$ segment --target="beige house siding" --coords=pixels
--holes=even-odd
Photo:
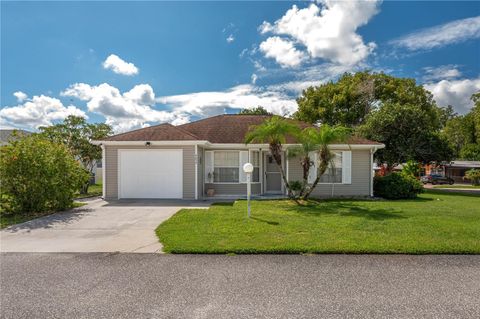
[[[247,189],[247,184],[243,183],[241,184],[237,184],[231,183],[233,184],[211,183],[205,183],[205,191],[204,196],[206,196],[206,190],[211,189],[215,189],[215,195],[246,195]],[[251,183],[251,189],[252,195],[257,195],[261,193],[261,187],[260,183]]]
[[[333,188],[333,196],[370,196],[371,174],[370,150],[352,150],[351,184],[335,184]],[[288,181],[302,180],[302,168],[298,159],[294,158],[289,160]],[[312,194],[313,197],[328,197],[332,196],[332,184],[328,183],[329,184],[318,184]]]
[[[103,168],[105,171],[105,193],[104,195],[106,200],[118,199],[118,149],[146,149],[146,146],[119,146],[105,145],[105,167]],[[183,199],[195,199],[195,169],[194,146],[152,146],[148,149],[183,149]]]

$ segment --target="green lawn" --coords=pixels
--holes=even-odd
[[[22,223],[30,220],[48,215],[55,213],[55,212],[32,213],[28,214],[16,214],[14,215],[3,212],[0,212],[0,229],[16,224]],[[79,207],[86,205],[86,203],[74,202],[72,206],[72,208]]]
[[[470,184],[462,185],[456,184],[454,185],[436,185],[432,187],[435,188],[452,188],[469,189],[480,189],[480,186],[468,185]]]
[[[102,184],[93,184],[95,185],[90,185],[88,189],[88,193],[86,194],[77,194],[76,198],[81,199],[79,198],[84,198],[97,196],[101,196],[102,194]]]
[[[164,251],[172,253],[397,253],[430,254],[436,253],[469,254],[480,254],[480,196],[457,194],[445,194],[429,192],[414,200],[389,201],[385,200],[333,200],[312,202],[302,207],[289,200],[265,201],[252,201],[252,219],[246,220],[246,201],[238,201],[233,204],[217,204],[208,209],[183,209],[159,226],[156,231],[164,247]]]

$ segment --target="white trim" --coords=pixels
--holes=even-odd
[[[210,148],[232,148],[237,149],[268,148],[269,144],[254,144],[232,143],[211,143],[205,140],[188,140],[168,141],[122,141],[94,140],[90,142],[95,145],[123,145],[128,146],[141,145],[145,145],[146,142],[150,142],[152,146],[163,146],[174,145],[178,146],[189,145],[202,145],[206,146]],[[376,150],[384,148],[386,146],[383,144],[330,144],[330,149],[372,149],[372,148]],[[297,146],[301,144],[283,144],[284,147]]]
[[[195,145],[195,151],[194,155],[195,159],[194,158],[195,162],[195,200],[198,200],[198,160],[199,162],[198,155],[198,145]]]
[[[259,148],[264,149],[268,149],[269,145],[267,144],[247,144],[247,145],[239,143],[211,143],[207,142],[207,147],[214,149],[219,148],[219,149],[223,148],[230,149],[228,148],[239,149],[257,149]],[[384,144],[331,144],[328,146],[332,149],[370,149],[374,148],[379,149],[386,147]],[[299,145],[301,144],[282,144],[285,148]]]
[[[105,199],[106,197],[106,171],[105,167],[106,161],[106,150],[104,145],[101,146],[102,152],[102,198]]]
[[[208,141],[199,141],[195,140],[189,141],[109,141],[95,140],[90,142],[91,144],[98,145],[106,145],[129,146],[136,146],[140,145],[145,146],[145,143],[149,142],[151,146],[174,146],[205,145],[209,144]]]
[[[343,151],[341,152],[342,156],[342,184],[351,184],[352,182],[352,152],[350,151]]]

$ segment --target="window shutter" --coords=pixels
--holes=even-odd
[[[350,151],[343,151],[342,154],[342,183],[345,184],[351,184],[351,176],[352,156],[352,152]]]
[[[244,164],[248,163],[249,156],[249,152],[247,151],[240,151],[239,154],[239,182],[242,183],[246,183],[247,181],[247,175],[243,170],[243,168]]]
[[[205,170],[204,174],[205,178],[205,183],[213,183],[214,179],[213,177],[214,169],[214,156],[213,151],[205,151],[205,160],[204,158],[205,166]]]
[[[317,177],[317,165],[318,167],[317,158],[317,152],[310,152],[309,155],[310,159],[313,163],[313,164],[310,168],[308,178],[308,183],[312,184],[315,180]]]

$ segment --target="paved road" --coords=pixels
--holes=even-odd
[[[120,254],[26,254],[10,253],[1,255],[1,318],[8,318],[383,318],[480,318],[480,256],[324,255],[305,256],[297,255],[264,255],[250,256],[198,255]]]
[[[51,215],[33,220],[25,223],[12,226],[0,231],[0,252],[114,252],[118,251],[125,252],[159,252],[162,247],[157,238],[154,231],[159,224],[170,217],[183,207],[208,207],[210,202],[197,201],[167,200],[118,201],[108,202],[97,199],[89,202],[86,206],[66,212]]]

